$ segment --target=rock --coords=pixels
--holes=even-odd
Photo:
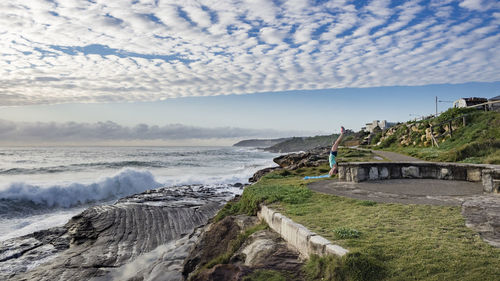
[[[293,170],[304,167],[316,167],[328,163],[328,155],[330,152],[330,147],[320,147],[311,150],[307,152],[295,153],[284,155],[277,157],[272,160],[282,168],[289,170]]]
[[[238,265],[230,264],[218,264],[211,269],[203,271],[192,279],[192,281],[237,281],[241,280],[244,275],[250,273],[250,270],[244,267]]]
[[[112,205],[91,207],[70,220],[65,226],[6,241],[0,243],[0,254],[10,248],[20,254],[5,255],[0,267],[0,280],[8,276],[13,280],[88,280],[92,278],[108,279],[115,274],[117,269],[125,267],[148,254],[154,253],[156,249],[190,236],[197,228],[206,224],[209,218],[213,217],[227,199],[227,194],[219,194],[212,188],[200,186],[195,187],[186,186],[163,188],[124,198]],[[171,248],[168,259],[157,253],[149,263],[136,263],[133,272],[143,272],[139,280],[148,279],[154,272],[172,276],[181,276],[182,262],[192,246],[176,244]],[[164,265],[148,271],[150,264]],[[186,239],[186,243],[193,243],[191,239]],[[13,245],[25,245],[17,248]],[[134,276],[128,276],[125,280]]]
[[[203,234],[200,240],[193,249],[188,257],[185,261],[183,267],[183,275],[187,277],[193,272],[214,258],[228,251],[230,247],[230,242],[236,238],[242,231],[258,223],[258,219],[255,217],[241,215],[239,216],[230,216],[226,217],[220,221],[212,224]]]
[[[369,180],[375,180],[379,179],[379,172],[377,167],[371,167],[369,171]]]
[[[462,213],[466,220],[466,226],[467,226],[478,232],[482,239],[494,247],[500,247],[500,200],[495,196],[477,196],[465,201],[462,205]]]
[[[418,178],[422,177],[420,175],[419,168],[415,166],[411,166],[407,167],[402,167],[401,169],[402,177],[405,178]]]
[[[282,238],[275,232],[268,230],[262,230],[251,235],[237,253],[236,255],[242,254],[245,256],[243,264],[254,269],[262,269],[260,268],[271,269],[281,271],[295,272],[299,273],[303,264],[299,257],[299,253],[295,250],[290,248]]]
[[[269,173],[275,171],[283,170],[282,168],[278,167],[269,167],[271,168],[267,168],[257,171],[250,179],[249,177],[249,182],[253,183],[258,181],[260,178]]]

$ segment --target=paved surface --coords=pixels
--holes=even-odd
[[[352,148],[360,150],[369,151],[382,158],[376,160],[381,160],[384,158],[390,161],[399,162],[424,162],[426,161],[413,157],[394,152],[377,150],[372,150],[363,148],[355,147],[350,147]]]
[[[422,179],[418,180],[412,179],[395,179],[391,180],[371,181],[360,182],[358,183],[352,182],[344,182],[336,180],[330,180],[320,181],[308,184],[308,187],[312,190],[323,193],[365,200],[370,200],[383,203],[425,204],[438,205],[461,205],[464,201],[466,197],[474,195],[481,195],[483,187],[480,183],[476,183],[461,181],[450,181],[430,179]]]
[[[409,156],[393,152],[387,151],[371,150],[373,153],[378,155],[391,161],[400,162],[422,162],[423,160]]]
[[[308,187],[312,190],[322,193],[330,194],[364,200],[369,200],[382,203],[425,204],[429,205],[462,206],[462,213],[466,220],[466,225],[478,232],[485,241],[496,247],[500,247],[500,195],[496,194],[483,194],[482,190],[483,188],[481,183],[477,183],[462,181],[439,180],[433,179],[394,179],[392,180],[370,181],[361,182],[357,183],[353,182],[343,182],[336,180],[327,180],[319,181],[308,184]]]

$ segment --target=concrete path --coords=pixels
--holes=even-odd
[[[319,181],[308,184],[309,189],[317,192],[364,200],[369,200],[382,203],[423,204],[429,205],[462,206],[462,214],[466,220],[466,225],[479,233],[483,240],[496,247],[500,247],[500,196],[493,194],[483,194],[483,188],[481,183],[459,181],[428,179],[398,179],[378,181],[354,182],[342,182],[334,179]]]
[[[382,160],[384,158],[390,161],[397,162],[424,162],[426,161],[413,157],[394,152],[387,151],[375,150],[368,149],[356,147],[348,147],[351,148],[359,150],[368,151],[369,151],[382,158],[382,159],[376,159],[378,160]]]
[[[375,150],[371,150],[373,153],[378,155],[391,161],[398,162],[421,162],[424,161],[417,158],[401,154],[395,152],[385,151]]]

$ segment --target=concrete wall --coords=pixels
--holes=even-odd
[[[280,234],[282,238],[299,251],[303,256],[307,258],[312,254],[316,254],[320,256],[329,255],[333,255],[342,256],[349,252],[348,250],[333,244],[328,240],[317,234],[312,232],[302,225],[296,223],[279,213],[263,205],[258,215],[260,219],[265,221],[274,231]]]
[[[494,165],[465,164],[457,163],[414,162],[362,162],[352,163],[338,163],[339,177],[340,180],[359,182],[361,181],[391,179],[412,178],[453,180],[457,180],[479,182],[483,183],[483,191],[491,193],[499,193],[500,173],[500,165]]]

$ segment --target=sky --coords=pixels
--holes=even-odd
[[[477,96],[489,98],[500,95],[500,16],[500,2],[494,0],[356,1],[343,0],[325,1],[300,0],[168,1],[41,0],[19,1],[13,0],[0,3],[0,143],[103,142],[136,142],[186,144],[228,144],[238,139],[336,133],[340,125],[357,130],[372,120],[403,121],[434,113],[436,95],[440,112],[451,105],[450,101],[463,97]]]

